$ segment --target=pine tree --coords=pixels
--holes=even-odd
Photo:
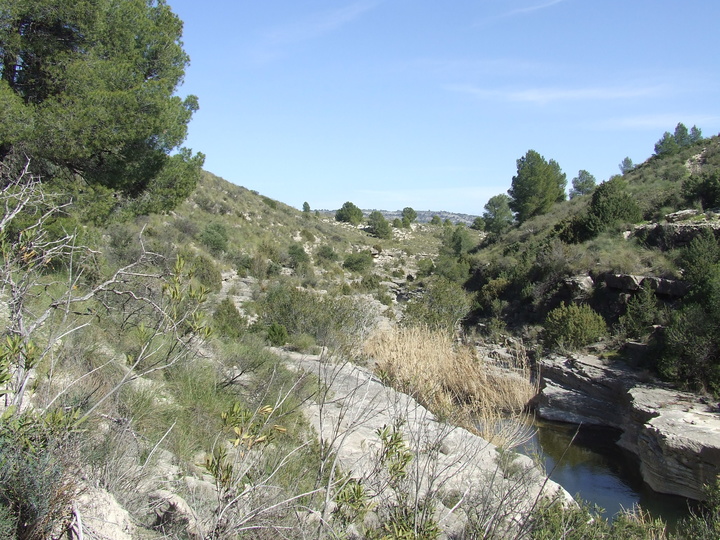
[[[565,199],[566,175],[562,172],[558,163],[553,160],[548,161],[534,150],[529,150],[524,157],[517,160],[517,175],[513,177],[511,189],[507,191],[511,197],[510,207],[516,214],[517,221],[521,223],[532,217],[546,213],[555,203]]]

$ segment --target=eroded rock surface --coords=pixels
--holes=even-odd
[[[550,497],[558,493],[569,502],[573,500],[562,487],[546,478],[530,459],[521,455],[514,455],[511,465],[501,463],[502,454],[494,445],[464,429],[444,423],[409,396],[386,386],[369,370],[351,363],[338,364],[320,361],[318,357],[293,353],[281,352],[299,368],[319,376],[329,390],[328,398],[322,406],[314,403],[307,404],[305,413],[324,443],[337,450],[338,464],[343,471],[364,482],[370,480],[369,473],[377,470],[381,441],[377,432],[387,426],[394,426],[400,418],[403,437],[414,456],[411,474],[417,474],[417,486],[420,497],[429,490],[438,490],[450,497],[476,498],[478,504],[497,505],[496,515],[506,515],[506,519],[519,521],[528,511],[541,492]],[[441,524],[448,534],[449,524],[457,519],[464,521],[462,511],[440,506]]]
[[[643,478],[654,491],[680,495],[694,499],[702,499],[702,485],[712,483],[720,471],[720,411],[716,403],[710,403],[694,395],[663,386],[647,377],[641,377],[617,362],[613,363],[591,355],[554,356],[541,359],[542,389],[535,401],[538,416],[545,419],[590,425],[613,427],[623,431],[618,445],[634,453],[639,459]]]

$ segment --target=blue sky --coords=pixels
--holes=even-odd
[[[706,137],[720,133],[720,2],[714,0],[258,0],[167,0],[185,24],[183,41],[191,60],[180,94],[197,94],[201,107],[192,120],[186,145],[207,155],[204,168],[230,181],[301,209],[304,200],[313,208],[338,209],[346,200],[368,209],[445,210],[479,215],[490,196],[506,192],[516,171],[516,160],[532,149],[559,163],[570,182],[583,168],[601,181],[619,172],[618,165],[627,155],[637,164],[651,156],[656,141],[679,122],[700,127]]]

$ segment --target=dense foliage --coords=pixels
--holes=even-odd
[[[529,150],[526,155],[517,160],[517,175],[512,178],[512,184],[508,193],[511,199],[509,203],[510,207],[516,214],[517,222],[522,223],[535,216],[546,213],[557,202],[565,200],[566,175],[562,172],[558,163],[551,159],[548,163],[537,151]]]
[[[353,203],[348,201],[335,213],[335,221],[346,222],[355,225],[360,224],[363,218],[363,211]]]
[[[392,236],[392,232],[390,224],[380,211],[372,211],[368,218],[369,232],[375,236],[382,239],[387,239]]]
[[[107,199],[109,193],[116,192],[135,200],[134,211],[142,213],[162,211],[173,208],[190,194],[197,183],[204,156],[179,147],[185,139],[189,121],[199,105],[194,95],[183,99],[173,94],[181,83],[188,60],[181,43],[182,23],[164,1],[131,0],[120,2],[109,0],[86,0],[72,3],[49,0],[7,0],[0,8],[0,104],[4,111],[0,124],[0,160],[13,153],[30,156],[32,170],[46,179],[69,180],[78,175],[87,183],[110,191],[99,194]]]
[[[562,230],[561,238],[568,242],[582,242],[595,238],[599,234],[620,224],[636,223],[642,219],[642,213],[637,203],[631,195],[627,192],[626,183],[620,176],[616,176],[600,184],[593,192],[591,201],[586,212],[570,221],[567,227]]]
[[[545,321],[545,340],[550,346],[565,347],[572,349],[576,349],[591,344],[607,334],[606,324],[602,316],[597,313],[589,306],[585,304],[564,304],[549,313]]]

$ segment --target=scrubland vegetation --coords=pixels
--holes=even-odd
[[[493,197],[472,227],[434,219],[428,224],[416,224],[417,213],[409,206],[391,223],[378,211],[367,217],[350,201],[329,217],[294,208],[201,171],[203,156],[180,147],[198,100],[173,97],[188,61],[180,43],[181,23],[164,3],[98,1],[109,28],[85,6],[39,9],[45,2],[10,2],[0,23],[1,72],[0,97],[6,114],[0,122],[0,236],[3,333],[0,352],[0,537],[21,539],[102,537],[103,522],[88,520],[87,502],[114,497],[128,526],[110,533],[138,538],[437,538],[445,531],[458,538],[666,538],[669,534],[639,509],[608,522],[564,501],[530,496],[533,470],[517,464],[512,448],[524,435],[525,406],[537,389],[532,357],[546,349],[583,347],[601,339],[612,349],[631,337],[656,347],[643,366],[680,386],[719,396],[720,249],[712,226],[719,201],[720,142],[680,125],[657,142],[656,155],[636,167],[623,160],[622,175],[595,185],[586,170],[573,181],[572,200],[565,201],[566,178],[558,163],[531,150],[521,159],[509,193]],[[367,365],[367,381],[380,379],[424,404],[435,431],[413,433],[406,410],[375,432],[366,470],[342,470],[339,454],[352,431],[322,424],[334,407],[359,430],[372,405],[342,405],[331,389],[344,366]],[[453,492],[437,464],[454,425],[481,434],[498,445],[493,467],[479,491]],[[647,288],[624,296],[604,290],[599,278],[607,272],[682,279],[690,289],[682,299],[660,298]],[[690,222],[702,227],[684,246],[648,229],[623,235],[634,224],[663,220],[670,211],[696,208]],[[693,538],[716,538],[720,524],[717,486],[708,487],[707,510],[691,518],[679,532]],[[567,279],[590,275],[596,286],[568,293]],[[316,371],[306,370],[286,358],[291,351],[313,359]],[[497,341],[511,345],[506,356],[490,357],[487,346]],[[503,430],[508,416],[518,421],[519,429]],[[310,409],[318,411],[319,429],[307,417]]]

